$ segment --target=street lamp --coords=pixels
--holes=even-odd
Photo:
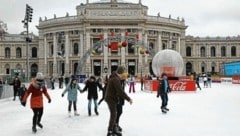
[[[26,68],[27,72],[27,81],[29,81],[29,51],[28,53],[29,49],[29,43],[33,41],[31,40],[33,39],[29,38],[29,22],[32,22],[32,16],[33,10],[27,3],[26,5],[26,9],[24,21],[23,19],[22,22],[24,24],[24,28],[26,28],[27,35],[26,38],[26,50],[27,66],[27,70]]]

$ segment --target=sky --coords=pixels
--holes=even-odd
[[[203,37],[209,36],[213,37],[220,36],[236,36],[240,35],[240,15],[238,11],[240,11],[240,0],[142,0],[142,3],[149,7],[148,14],[149,15],[157,16],[158,12],[163,17],[168,17],[171,13],[171,17],[176,19],[178,17],[185,19],[185,23],[188,27],[186,31],[186,35],[198,36]],[[82,3],[86,3],[86,0],[0,0],[0,20],[6,23],[8,27],[8,33],[12,33],[16,34],[25,31],[21,22],[24,18],[25,14],[25,8],[27,3],[34,9],[33,14],[33,20],[29,27],[29,31],[35,33],[33,34],[38,34],[38,31],[36,27],[38,25],[39,17],[45,18],[45,15],[49,19],[54,17],[54,13],[58,17],[62,17],[66,15],[66,12],[68,12],[70,16],[76,15],[76,6]],[[136,3],[140,0],[127,0],[129,2]],[[99,0],[89,0],[89,2],[95,2]]]

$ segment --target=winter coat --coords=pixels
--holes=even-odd
[[[61,94],[66,94],[64,93],[68,92],[68,97],[66,98],[70,101],[77,101],[77,91],[79,90],[80,92],[80,87],[78,83],[77,82],[74,86],[73,84],[71,88],[71,84],[68,84],[63,93]]]
[[[18,90],[19,89],[21,85],[21,81],[19,79],[17,80],[13,80],[13,82],[9,84],[12,85],[13,85],[13,89],[16,90]]]
[[[31,108],[43,108],[43,98],[42,94],[43,94],[48,98],[49,102],[51,99],[49,95],[45,86],[42,86],[42,88],[38,88],[35,82],[33,80],[33,84],[32,82],[29,87],[25,93],[25,94],[22,101],[26,103],[26,101],[29,95],[31,94],[30,105]]]
[[[158,98],[159,96],[167,93],[171,91],[171,89],[169,85],[169,81],[166,79],[168,86],[167,90],[165,90],[165,85],[164,80],[160,80],[161,85],[160,83],[159,85],[157,94]]]
[[[105,101],[109,103],[117,104],[119,99],[118,97],[125,99],[125,100],[130,101],[130,97],[128,97],[128,96],[124,91],[121,85],[121,79],[117,74],[116,72],[113,72],[109,79],[106,91],[105,97]]]
[[[95,78],[91,78],[87,80],[86,83],[85,88],[84,86],[83,92],[87,90],[88,90],[88,98],[87,96],[88,100],[93,99],[95,100],[98,99],[97,87],[102,90],[103,90],[103,89],[102,85],[98,82],[97,82]]]

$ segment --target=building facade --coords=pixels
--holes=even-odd
[[[221,72],[221,64],[228,62],[235,61],[240,58],[240,37],[209,37],[203,38],[188,36],[184,35],[187,27],[183,18],[172,19],[170,14],[169,17],[153,16],[148,15],[148,6],[142,5],[141,0],[137,3],[131,3],[118,0],[102,0],[98,2],[91,3],[87,0],[85,4],[82,3],[76,7],[76,16],[69,16],[68,12],[65,17],[54,17],[50,19],[44,18],[39,18],[39,23],[37,27],[39,31],[39,36],[35,37],[29,48],[30,56],[30,75],[34,75],[35,71],[41,71],[47,76],[56,76],[72,74],[79,74],[78,68],[83,69],[80,74],[95,75],[100,76],[106,73],[116,70],[118,65],[126,66],[127,71],[132,74],[137,75],[143,74],[146,75],[153,74],[151,67],[151,62],[154,54],[146,53],[150,50],[156,52],[166,49],[172,49],[180,52],[184,60],[185,66],[183,75],[193,72],[201,73],[202,72]],[[26,43],[24,39],[24,35],[18,35],[16,39],[6,37],[5,40],[0,40],[0,52],[1,64],[0,73],[5,74],[9,74],[8,70],[15,69],[26,69]],[[117,48],[113,49],[108,46],[114,37],[119,39]],[[89,52],[102,40],[99,53]],[[119,46],[128,38],[136,41],[134,43],[130,43],[125,47]],[[22,57],[18,57],[19,48],[21,49]],[[143,48],[145,53],[139,53]],[[38,54],[34,56],[33,50]],[[137,43],[141,46],[136,46]]]

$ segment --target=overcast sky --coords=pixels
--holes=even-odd
[[[186,35],[190,35],[203,37],[210,36],[236,36],[240,35],[240,0],[142,0],[142,3],[149,7],[148,14],[156,16],[159,11],[160,15],[164,17],[168,17],[170,13],[172,18],[176,18],[179,16],[180,18],[184,17],[185,23],[188,27],[186,31]],[[8,33],[19,33],[24,31],[23,24],[20,22],[24,19],[25,13],[25,7],[27,2],[34,10],[33,13],[33,21],[30,25],[30,31],[38,35],[38,31],[35,26],[38,25],[39,17],[53,18],[54,14],[55,14],[59,17],[65,16],[67,11],[70,16],[76,15],[76,6],[82,3],[86,3],[86,0],[0,0],[0,20],[4,21],[8,26]],[[130,2],[136,3],[140,0],[126,0]],[[99,0],[89,0],[91,2],[95,2]]]

